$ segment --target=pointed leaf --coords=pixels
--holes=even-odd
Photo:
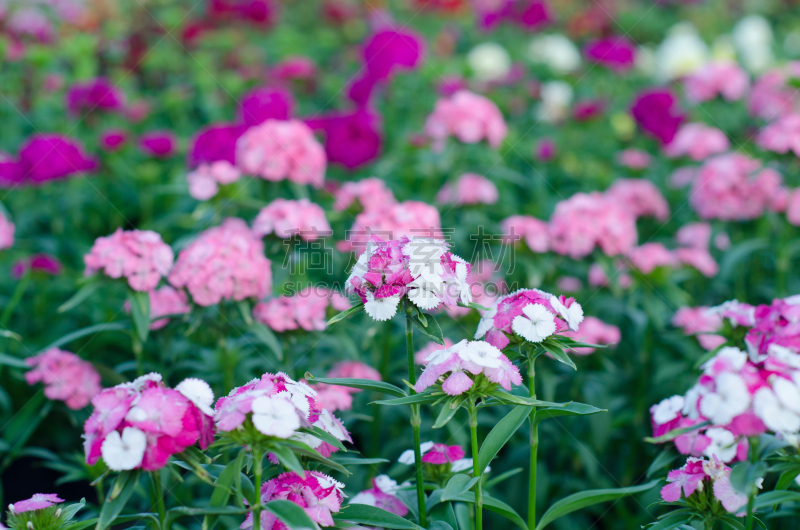
[[[287,500],[274,500],[264,504],[263,508],[277,516],[291,530],[303,530],[307,529],[311,530],[318,527],[316,525],[299,505]]]
[[[587,404],[576,402],[570,402],[561,407],[539,409],[536,413],[536,423],[555,417],[565,416],[590,415],[602,412],[607,412],[607,410],[598,408]]]
[[[423,323],[417,315],[411,314],[410,318],[415,327],[432,340],[440,345],[444,345],[444,340],[441,328],[435,318],[430,315],[426,315],[426,323]]]
[[[260,342],[268,347],[279,361],[283,361],[283,351],[279,340],[272,330],[260,322],[254,322],[248,326],[248,330],[255,335]]]
[[[542,343],[541,345],[552,357],[561,362],[569,366],[575,370],[577,370],[577,366],[564,349],[556,345],[552,344]]]
[[[131,314],[135,330],[142,343],[146,342],[149,335],[150,327],[150,305],[149,294],[146,292],[132,291],[129,297],[131,309]]]
[[[339,313],[331,318],[327,323],[326,327],[330,327],[340,321],[350,316],[358,313],[364,310],[363,303],[358,305]]]
[[[773,491],[760,494],[755,498],[754,505],[756,509],[764,508],[785,502],[800,502],[800,492],[784,490]]]
[[[343,378],[318,378],[307,372],[305,378],[310,382],[316,382],[365,390],[369,390],[391,395],[398,397],[405,397],[409,395],[398,387],[389,383],[367,379]]]
[[[83,286],[71,297],[57,308],[57,313],[64,313],[76,307],[88,298],[101,287],[102,283],[98,281],[93,281]]]
[[[0,365],[9,366],[15,368],[27,369],[32,368],[24,362],[25,360],[8,354],[0,353]]]
[[[455,499],[460,495],[465,493],[470,490],[480,477],[471,477],[464,473],[459,473],[450,478],[445,486],[441,496],[441,502],[448,501]]]
[[[501,515],[516,524],[521,528],[525,530],[529,530],[525,522],[513,508],[507,504],[484,493],[483,498],[484,507],[492,511]],[[474,504],[475,499],[473,494],[466,493],[459,496],[454,500],[461,502]]]
[[[350,504],[340,512],[334,516],[334,520],[341,521],[345,521],[362,525],[379,527],[388,529],[409,530],[419,530],[422,528],[410,521],[390,512],[373,506],[358,504]]]
[[[445,402],[439,415],[432,428],[436,429],[444,427],[455,415],[461,407],[461,405],[465,398],[460,398],[455,400],[449,400]]]
[[[42,351],[55,347],[59,347],[79,338],[96,333],[107,331],[120,331],[129,329],[130,325],[126,322],[110,322],[97,324],[80,329],[63,336],[41,350]]]
[[[133,471],[123,471],[117,477],[102,505],[95,529],[98,530],[104,530],[112,525],[121,513],[131,496],[137,485],[140,473],[137,469]]]
[[[373,404],[396,406],[401,405],[424,404],[434,403],[436,401],[442,398],[442,395],[432,395],[426,392],[414,395],[388,400],[383,400],[372,402]]]
[[[521,426],[525,421],[531,411],[530,407],[524,406],[517,406],[494,426],[484,440],[480,448],[479,455],[479,469],[485,469],[490,463],[501,449]]]

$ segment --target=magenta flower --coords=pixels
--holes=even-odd
[[[139,142],[139,148],[146,155],[158,158],[167,158],[173,155],[177,147],[177,139],[171,131],[152,131],[141,135]]]
[[[64,99],[68,110],[71,114],[76,115],[83,113],[87,114],[95,111],[116,112],[123,110],[125,106],[125,94],[105,77],[99,77],[83,82],[77,82],[68,89]]]
[[[254,89],[246,93],[239,102],[238,112],[240,121],[249,127],[260,124],[269,119],[280,120],[287,120],[291,117],[295,103],[290,92],[281,88],[262,87]]]
[[[479,28],[485,31],[491,31],[503,22],[513,22],[530,31],[536,31],[554,21],[554,15],[551,8],[545,0],[522,0],[518,2],[514,0],[481,0],[475,3],[475,13]]]
[[[573,117],[576,121],[583,122],[601,116],[606,106],[606,101],[599,99],[589,99],[587,100],[579,101],[574,104],[572,110]]]
[[[98,238],[89,253],[84,256],[87,276],[102,271],[108,276],[117,279],[125,276],[131,289],[138,291],[149,291],[156,288],[161,278],[169,273],[174,260],[174,254],[171,248],[163,242],[159,234],[152,231],[142,231],[138,230],[125,231],[120,228],[109,236]]]
[[[677,99],[669,89],[663,88],[657,88],[644,91],[638,94],[631,108],[631,114],[643,131],[657,139],[663,144],[669,144],[676,135],[678,128],[685,118],[677,107]]]
[[[210,125],[200,131],[192,140],[187,158],[187,165],[192,168],[196,167],[202,163],[211,163],[219,161],[225,161],[232,165],[235,165],[236,145],[237,141],[247,129],[247,125],[218,123]]]
[[[65,502],[55,494],[48,494],[38,493],[33,495],[30,499],[19,501],[9,506],[9,511],[13,514],[17,514],[32,511],[44,509],[58,503]]]
[[[102,149],[108,152],[112,152],[117,151],[124,146],[128,139],[127,133],[121,129],[109,129],[100,134],[99,144]]]
[[[557,156],[557,147],[554,141],[550,139],[543,139],[538,141],[534,149],[534,155],[536,159],[542,162],[547,162],[553,159]]]
[[[20,278],[29,271],[36,271],[55,276],[60,275],[63,269],[63,266],[57,257],[47,254],[36,254],[27,258],[17,261],[12,268],[12,277],[16,279]]]
[[[380,115],[373,111],[366,108],[361,108],[351,112],[336,112],[316,118],[306,119],[306,123],[313,129],[322,131],[325,136],[325,151],[329,162],[339,164],[350,170],[355,169],[376,159],[382,150],[383,138]]]
[[[634,43],[624,36],[613,36],[595,40],[586,45],[584,49],[584,54],[588,61],[597,63],[613,70],[618,73],[623,73],[631,69],[635,63],[636,53],[636,48]]]
[[[248,22],[265,28],[273,25],[277,22],[278,12],[278,5],[272,0],[207,0],[208,15],[213,19],[218,18],[224,18]]]
[[[100,376],[91,363],[83,360],[76,355],[56,348],[51,348],[36,356],[27,358],[25,361],[32,369],[25,374],[26,382],[30,385],[40,382],[46,385],[44,392],[48,399],[64,401],[69,408],[79,410],[86,406],[102,389]]]
[[[449,446],[445,444],[435,444],[422,456],[422,462],[439,465],[452,463],[463,458],[465,454],[463,449],[457,445]]]
[[[61,179],[74,174],[95,171],[98,167],[97,161],[85,154],[79,142],[70,138],[55,134],[36,134],[29,138],[20,150],[19,161],[21,181],[36,184]]]

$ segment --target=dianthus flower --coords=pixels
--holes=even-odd
[[[484,260],[472,267],[467,277],[468,288],[473,302],[484,307],[490,307],[494,304],[501,292],[504,292],[506,288],[505,282],[498,273],[500,269],[496,264],[488,260]],[[471,311],[470,307],[446,305],[443,310],[452,317],[456,319],[468,315]]]
[[[595,40],[586,45],[583,51],[588,61],[598,63],[611,69],[618,73],[622,73],[631,69],[634,65],[636,57],[636,49],[635,44],[624,36],[612,36]]]
[[[708,223],[702,222],[697,222],[693,223],[689,223],[681,227],[677,232],[675,238],[677,243],[686,247],[707,249],[710,243],[712,228]]]
[[[278,120],[289,120],[293,112],[294,102],[291,93],[282,88],[261,87],[249,91],[243,95],[238,107],[239,120],[249,127],[258,125],[269,119]]]
[[[364,304],[364,309],[374,320],[383,321],[392,318],[396,313],[402,299],[407,296],[409,301],[424,310],[434,309],[442,303],[455,306],[459,301],[466,305],[472,302],[467,279],[471,266],[461,258],[449,252],[446,242],[428,238],[405,237],[397,240],[369,242],[365,251],[354,266],[347,281],[347,288],[358,294]]]
[[[499,196],[497,186],[485,177],[481,175],[473,173],[467,173],[460,176],[454,185],[447,183],[442,187],[436,197],[437,202],[444,203],[450,203],[458,205],[491,204],[495,204]]]
[[[677,265],[678,261],[674,253],[665,247],[662,243],[650,242],[634,248],[629,254],[628,257],[634,268],[645,274],[649,274],[659,267],[672,267]]]
[[[667,144],[671,142],[684,118],[677,106],[677,97],[668,89],[660,88],[643,91],[637,96],[631,109],[631,114],[641,129],[658,140],[663,144]]]
[[[215,196],[219,190],[219,185],[226,185],[237,181],[241,176],[240,170],[226,160],[219,160],[209,164],[205,163],[200,164],[197,168],[187,174],[187,182],[189,189],[189,194],[194,198],[198,200],[208,200]]]
[[[104,150],[110,152],[115,152],[122,148],[128,140],[127,132],[121,129],[112,128],[104,131],[100,134],[99,141],[99,146]]]
[[[790,151],[796,156],[800,156],[800,114],[796,113],[792,114],[786,114],[781,116],[761,130],[756,139],[756,143],[764,149],[784,154]]]
[[[48,399],[64,401],[69,408],[78,410],[86,406],[101,390],[101,377],[91,363],[83,360],[75,354],[53,347],[38,355],[26,359],[24,363],[33,368],[24,375],[29,386],[41,381],[45,386],[44,394]]]
[[[578,331],[578,326],[583,320],[583,309],[573,298],[558,297],[537,289],[522,289],[510,294],[500,297],[480,321],[474,339],[484,338],[487,342],[502,350],[510,343],[508,335],[515,335],[528,342],[539,343],[551,335],[569,330]]]
[[[736,491],[731,483],[730,478],[731,469],[715,456],[709,459],[689,457],[683,467],[669,472],[667,476],[667,485],[662,488],[661,493],[662,499],[666,502],[675,502],[680,500],[682,495],[688,500],[696,491],[701,492],[705,489],[712,487],[713,497],[704,502],[720,503],[725,510],[736,515],[748,503],[748,497]],[[707,508],[713,511],[713,505]]]
[[[730,143],[724,133],[719,129],[700,123],[689,123],[681,126],[674,138],[671,142],[664,146],[664,153],[670,157],[687,156],[696,161],[701,161],[713,155],[726,152],[730,147]]]
[[[519,371],[498,348],[485,341],[469,341],[465,339],[449,348],[432,353],[428,358],[426,366],[415,386],[416,392],[421,392],[441,380],[442,391],[451,396],[461,395],[469,390],[477,383],[479,389],[484,388],[487,381],[491,384],[496,384],[507,390],[511,390],[511,385],[520,385],[522,381]]]
[[[350,181],[346,182],[340,187],[336,189],[333,193],[335,201],[333,207],[336,211],[347,210],[356,200],[364,210],[383,208],[396,202],[394,195],[382,179],[375,177],[370,177],[356,182]]]
[[[324,527],[334,526],[333,513],[339,512],[344,496],[342,490],[345,485],[318,471],[306,470],[302,475],[295,472],[286,472],[262,484],[260,488],[260,499],[263,504],[275,500],[289,500],[302,508],[312,521]],[[260,514],[260,525],[263,530],[288,530],[287,526],[273,513],[263,510]],[[253,528],[253,517],[251,512],[239,528],[243,529]]]
[[[18,260],[13,266],[11,272],[13,278],[18,279],[29,271],[39,272],[55,276],[59,275],[63,272],[63,267],[59,259],[55,256],[48,254],[40,253]]]
[[[796,188],[790,192],[787,198],[786,213],[787,221],[794,226],[800,226],[800,188]]]
[[[493,102],[484,97],[465,90],[460,90],[450,97],[438,100],[432,114],[428,116],[425,126],[425,133],[434,140],[434,150],[440,151],[444,148],[447,137],[453,135],[462,143],[473,144],[485,139],[493,149],[499,148],[507,133],[507,127],[501,112]]]
[[[339,164],[349,170],[355,169],[376,159],[381,153],[383,142],[383,135],[381,127],[381,116],[375,111],[363,107],[349,112],[340,112],[336,111],[329,114],[305,120],[308,126],[315,130],[321,130],[325,137],[324,145],[328,162]]]
[[[668,203],[656,186],[648,180],[640,179],[617,179],[605,193],[608,198],[617,203],[636,217],[651,216],[661,221],[665,221],[669,216],[670,211]]]
[[[637,149],[629,148],[618,153],[617,158],[618,163],[626,167],[636,170],[640,170],[644,169],[650,165],[652,158],[648,152]]]
[[[150,317],[152,321],[150,325],[150,330],[157,330],[166,326],[170,319],[160,317],[172,316],[189,313],[191,309],[185,291],[181,290],[177,290],[167,284],[159,288],[149,291]],[[126,301],[125,306],[125,311],[130,312],[130,301]]]
[[[151,131],[142,135],[139,140],[139,149],[146,155],[158,158],[167,158],[173,155],[177,148],[177,144],[178,140],[173,132],[165,130]]]
[[[579,326],[578,331],[574,332],[570,330],[563,332],[562,334],[579,342],[601,345],[610,345],[619,343],[621,339],[620,329],[616,326],[604,323],[603,321],[595,317],[587,316]],[[594,352],[596,348],[588,347],[576,347],[569,350],[578,355],[587,355]]]
[[[168,274],[173,264],[174,254],[171,248],[163,242],[160,235],[155,232],[138,230],[126,231],[119,228],[113,234],[97,239],[89,253],[84,256],[87,276],[101,271],[111,278],[126,278],[131,289],[138,291],[149,291],[155,289],[162,277]]]
[[[263,254],[264,249],[263,242],[254,235],[243,220],[235,218],[228,218],[220,226],[211,228],[199,234],[197,238],[180,251],[174,267],[168,277],[170,284],[177,288],[186,287],[191,295],[194,302],[202,306],[209,306],[218,303],[223,299],[240,301],[250,297],[261,298],[271,293],[271,263]]]
[[[9,505],[9,510],[11,514],[17,514],[44,509],[64,501],[63,499],[59,498],[57,494],[48,494],[38,493],[33,495],[30,499],[23,500]]]
[[[748,106],[750,115],[770,121],[788,113],[792,113],[800,110],[800,99],[796,95],[797,90],[788,83],[790,79],[797,76],[800,64],[796,62],[790,62],[782,69],[770,70],[757,79],[753,86],[748,99]]]
[[[505,219],[501,222],[501,226],[504,242],[514,244],[518,239],[523,239],[530,250],[536,253],[544,253],[548,251],[550,239],[548,226],[546,222],[533,217],[520,215],[516,215]]]
[[[305,198],[297,200],[275,199],[275,200],[265,207],[261,209],[252,226],[253,231],[259,238],[274,233],[276,237],[285,238],[296,236],[308,241],[315,240],[321,237],[332,235],[332,231],[325,216],[324,210],[318,205]]]
[[[336,293],[317,287],[309,287],[292,296],[284,296],[257,303],[253,309],[253,317],[275,331],[280,332],[299,329],[310,331],[323,331],[326,327],[326,311],[329,305],[334,305],[334,298],[338,305],[337,310],[345,310],[349,308],[349,304],[345,305],[341,304]]]
[[[693,184],[690,202],[702,219],[745,220],[761,217],[781,187],[781,175],[771,168],[763,168],[760,161],[739,153],[729,153],[709,158],[701,168]]]
[[[705,349],[712,350],[725,343],[727,339],[715,333],[721,330],[723,325],[723,320],[720,314],[709,310],[710,308],[703,306],[698,307],[683,307],[679,308],[673,317],[671,322],[673,326],[681,328],[686,335],[696,335],[701,346]]]
[[[0,213],[0,250],[9,248],[14,244],[15,226],[12,221],[5,216],[1,211]]]
[[[594,249],[598,245],[606,255],[613,256],[629,252],[636,245],[637,235],[635,214],[628,208],[637,203],[622,203],[596,191],[590,194],[578,193],[569,198],[558,203],[549,223],[550,247],[552,251],[577,259],[589,255]],[[655,195],[649,195],[648,199],[656,199]],[[626,186],[625,192],[633,189]],[[640,199],[636,194],[632,198]],[[656,202],[649,206],[656,206]]]
[[[444,344],[440,344],[436,342],[428,342],[423,348],[416,352],[414,356],[415,362],[417,364],[426,365],[428,358],[436,358],[433,354],[451,347],[454,344],[448,337],[443,337]]]
[[[68,89],[65,96],[66,105],[69,112],[74,115],[96,111],[112,112],[121,111],[125,105],[125,94],[104,77],[99,77],[83,82],[77,82]]]
[[[241,170],[270,181],[278,181],[286,179],[299,184],[310,184],[317,187],[322,186],[325,177],[326,161],[325,151],[306,124],[296,120],[282,121],[269,119],[258,125],[250,128],[237,140],[236,153],[236,163]]]
[[[439,465],[444,464],[451,464],[463,458],[465,454],[463,448],[457,445],[449,446],[445,444],[435,444],[422,456],[422,462]]]
[[[350,500],[348,504],[360,504],[374,506],[403,517],[407,515],[409,510],[401,500],[396,496],[396,492],[399,490],[400,486],[387,475],[379,475],[373,479],[373,488],[362,491],[357,494]]]
[[[94,465],[100,457],[111,470],[120,471],[140,468],[149,471],[159,470],[166,465],[171,455],[181,452],[196,443],[204,450],[214,441],[213,411],[211,407],[214,395],[208,384],[198,379],[189,378],[180,383],[174,390],[162,384],[160,374],[152,373],[105,390],[92,399],[94,410],[84,425],[84,446],[87,465]]]
[[[209,164],[219,161],[225,161],[234,166],[236,159],[236,146],[238,139],[247,131],[247,126],[240,124],[231,124],[219,123],[209,125],[203,129],[192,139],[187,159],[189,167],[194,168],[203,163]]]
[[[689,99],[695,102],[703,102],[713,99],[719,95],[728,101],[736,101],[742,98],[749,88],[749,76],[736,62],[709,62],[686,77],[683,81],[684,88]]]
[[[84,151],[80,143],[75,139],[55,134],[36,134],[29,138],[19,152],[19,168],[21,181],[25,183],[38,184],[53,180],[59,180],[78,173],[95,171],[98,167],[97,160],[88,156]]]
[[[398,239],[404,237],[441,234],[441,218],[437,208],[424,202],[414,201],[407,201],[400,203],[391,203],[382,208],[371,208],[358,214],[348,234],[349,238],[338,243],[337,247],[340,251],[359,250],[365,248],[367,242],[375,236],[385,239]]]

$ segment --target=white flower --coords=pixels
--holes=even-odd
[[[404,255],[409,256],[409,270],[413,278],[421,276],[426,280],[433,282],[439,282],[444,272],[441,262],[441,257],[447,252],[447,246],[444,241],[428,238],[410,238],[410,240],[402,249]]]
[[[520,315],[514,318],[512,322],[512,330],[519,335],[528,341],[537,343],[541,342],[556,331],[555,317],[541,304],[527,304],[522,310],[524,315]]]
[[[400,487],[396,481],[392,479],[387,475],[383,474],[375,477],[374,482],[377,488],[383,492],[389,494],[394,494]]]
[[[415,457],[413,448],[408,450],[404,451],[398,459],[399,463],[407,465],[414,465],[415,461]],[[423,455],[427,452],[434,446],[434,442],[429,441],[421,444],[420,447],[420,454]]]
[[[551,294],[550,303],[554,310],[558,312],[565,320],[572,331],[577,333],[580,323],[584,320],[584,316],[581,304],[574,302],[568,307],[561,303],[558,297]]]
[[[705,388],[699,385],[695,385],[685,394],[685,404],[682,410],[682,414],[690,419],[695,420],[699,418],[699,413],[698,406],[700,398],[705,394],[704,389]]]
[[[771,344],[768,348],[768,355],[777,360],[795,369],[800,369],[800,354],[793,351],[788,348],[775,344]]]
[[[559,74],[566,74],[579,68],[581,64],[581,56],[579,51],[573,42],[563,35],[557,34],[551,35],[541,35],[532,39],[528,48],[528,56],[531,61],[535,63],[545,63],[555,72]]]
[[[472,341],[465,345],[458,353],[459,357],[466,362],[471,362],[479,366],[490,368],[498,368],[501,364],[500,357],[502,353],[499,349],[485,341]]]
[[[686,21],[674,26],[659,47],[656,54],[656,67],[655,71],[658,77],[663,80],[669,80],[681,77],[693,72],[707,63],[709,59],[709,52],[708,47],[698,34],[694,26]]]
[[[323,441],[315,436],[307,433],[297,433],[291,438],[307,445],[313,449],[315,449],[322,445]]]
[[[713,375],[715,371],[715,366],[724,366],[726,371],[738,372],[742,369],[747,360],[747,354],[735,347],[722,347],[714,357],[702,365],[701,367],[706,375]]]
[[[552,123],[562,121],[566,116],[574,94],[572,86],[566,82],[557,80],[543,83],[540,89],[541,102],[538,107],[536,117],[540,120],[546,123]]]
[[[347,434],[342,429],[340,425],[334,418],[331,412],[327,409],[323,409],[315,425],[332,435],[340,441],[344,441],[348,439]]]
[[[474,339],[480,339],[484,337],[486,333],[493,327],[494,323],[494,318],[497,313],[497,303],[496,301],[491,309],[483,315],[479,323],[475,334]]]
[[[293,394],[300,394],[304,396],[313,398],[317,396],[317,392],[307,384],[301,381],[300,382],[294,381],[284,374],[282,373],[280,374],[285,376],[286,382],[285,386],[287,390]]]
[[[467,305],[472,302],[472,294],[470,290],[470,286],[467,281],[468,271],[466,261],[455,255],[451,255],[452,261],[456,262],[455,275],[455,280],[448,280],[448,288],[452,286],[459,291],[459,298],[463,305]]]
[[[682,409],[684,408],[685,400],[683,396],[677,395],[665,399],[655,406],[653,413],[653,420],[656,424],[661,425],[665,424],[677,418]]]
[[[162,381],[162,377],[160,373],[152,372],[138,377],[131,382],[122,383],[116,386],[122,388],[129,388],[137,391],[141,391],[147,382],[155,382],[157,383]]]
[[[504,47],[496,43],[488,42],[476,46],[467,54],[467,63],[477,79],[481,81],[498,81],[506,78],[511,68],[511,59]]]
[[[736,457],[737,449],[736,441],[732,432],[722,428],[708,428],[704,434],[710,438],[711,442],[708,447],[704,450],[703,454],[709,458],[715,455],[724,463],[730,462]]]
[[[192,402],[203,413],[210,416],[215,415],[212,406],[214,399],[214,395],[213,391],[205,381],[195,378],[187,378],[174,388]]]
[[[753,14],[744,17],[736,23],[733,29],[733,39],[737,49],[743,52],[755,47],[771,46],[773,39],[773,35],[771,27],[768,21],[763,16]]]
[[[771,379],[772,389],[762,388],[757,391],[753,399],[753,408],[755,413],[770,430],[780,433],[795,433],[800,431],[800,390],[795,382],[774,375]]]
[[[429,310],[438,307],[441,301],[437,294],[441,295],[445,286],[441,281],[437,283],[427,281],[420,277],[408,284],[409,289],[408,296],[409,300],[419,308]]]
[[[426,366],[434,366],[446,362],[451,357],[453,353],[457,353],[464,349],[468,343],[467,339],[463,339],[449,348],[444,348],[431,352],[426,359]]]
[[[253,401],[252,406],[252,421],[257,430],[263,434],[285,439],[291,437],[301,426],[301,419],[298,411],[294,404],[284,398],[276,396],[275,397],[261,396]]]
[[[473,458],[463,458],[452,463],[451,468],[451,472],[455,473],[463,471],[468,471],[472,472],[473,468]],[[483,474],[491,472],[491,466],[486,466]]]
[[[310,403],[306,396],[298,392],[296,393],[289,390],[289,385],[287,385],[287,390],[285,391],[279,392],[273,396],[288,401],[293,404],[298,411],[298,413],[302,413],[303,417],[307,419],[310,415],[311,407]]]
[[[742,377],[736,374],[725,372],[716,377],[715,383],[716,390],[701,397],[699,411],[715,425],[727,425],[737,416],[747,411],[750,404],[750,395]]]
[[[400,297],[397,295],[376,299],[372,292],[367,291],[366,295],[367,301],[364,305],[364,309],[371,318],[376,321],[385,321],[390,319],[397,313],[397,309],[400,302]]]
[[[142,462],[147,443],[146,436],[144,432],[134,427],[127,427],[122,430],[122,435],[117,431],[113,431],[107,435],[101,446],[101,452],[103,460],[109,469],[116,471],[131,470],[139,466]]]
[[[372,506],[377,506],[377,501],[374,494],[371,491],[367,490],[358,493],[348,501],[348,505],[357,504]]]

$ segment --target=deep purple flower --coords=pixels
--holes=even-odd
[[[90,113],[94,111],[113,112],[124,110],[125,104],[125,94],[112,84],[110,80],[104,77],[99,77],[83,82],[79,82],[72,85],[65,95],[65,102],[70,114]]]
[[[238,112],[240,121],[249,126],[259,125],[268,119],[287,120],[292,116],[294,105],[294,100],[290,92],[282,88],[276,88],[260,87],[247,92],[240,101]]]
[[[485,31],[491,31],[504,22],[514,22],[527,30],[537,30],[550,23],[554,20],[554,16],[546,0],[523,0],[518,2],[514,0],[478,0],[475,4],[475,12],[479,28]]]
[[[10,155],[0,152],[0,187],[11,187],[18,183],[22,180],[22,171],[20,163]]]
[[[208,0],[208,11],[211,18],[217,18],[221,17],[246,21],[262,26],[267,27],[271,26],[276,22],[277,16],[277,7],[272,0]]]
[[[633,66],[635,61],[636,49],[635,44],[624,36],[613,36],[592,41],[584,49],[584,54],[588,61],[594,62],[600,64],[620,73],[630,70]]]
[[[675,136],[680,125],[686,117],[680,113],[675,95],[668,88],[654,88],[642,92],[637,96],[631,109],[631,113],[639,126],[643,131],[660,140],[663,145],[671,142]]]
[[[605,101],[598,99],[591,99],[577,102],[573,107],[572,111],[574,119],[577,121],[587,121],[601,115],[605,108]]]
[[[98,166],[97,161],[86,154],[78,140],[55,134],[37,134],[30,137],[19,153],[19,164],[21,175],[20,181],[30,181],[34,183],[41,183],[52,180],[62,179],[76,173],[95,171]]]
[[[174,134],[169,131],[152,131],[144,134],[140,137],[139,144],[140,150],[146,155],[159,158],[166,158],[172,156],[177,146],[177,140]]]
[[[26,258],[22,259],[18,261],[13,265],[11,273],[13,278],[18,279],[22,277],[28,270],[43,272],[52,275],[60,275],[63,269],[61,262],[54,256],[47,254],[36,254]]]
[[[557,148],[555,142],[549,138],[545,138],[538,142],[535,148],[535,158],[543,163],[551,160],[557,155]]]
[[[375,159],[380,153],[382,146],[382,133],[380,127],[380,116],[364,107],[353,112],[347,113],[334,112],[326,116],[306,120],[307,125],[313,129],[323,131],[325,135],[325,148],[328,160],[332,163],[338,163],[349,169],[354,169]]]
[[[516,14],[516,20],[519,25],[530,30],[538,30],[555,20],[554,14],[548,4],[545,0],[530,0],[522,3]]]
[[[99,144],[102,149],[109,152],[113,152],[118,150],[127,142],[128,138],[127,132],[121,129],[113,128],[112,129],[108,129],[102,132],[99,139]]]
[[[212,163],[218,161],[226,161],[235,166],[236,142],[249,127],[242,124],[234,124],[218,123],[209,125],[200,131],[191,142],[187,162],[190,168],[194,168],[203,163]]]

